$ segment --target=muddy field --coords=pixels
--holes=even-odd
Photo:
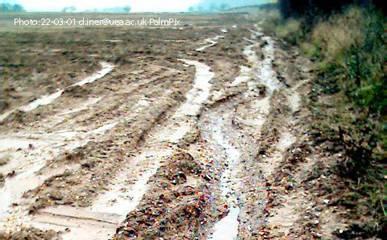
[[[285,47],[283,43],[262,33],[259,24],[260,19],[245,15],[186,16],[187,23],[180,28],[140,29],[107,28],[91,29],[49,29],[45,31],[10,31],[0,35],[1,62],[3,69],[0,113],[0,239],[65,239],[69,240],[144,239],[206,239],[210,240],[255,239],[330,239],[332,231],[342,224],[328,206],[329,200],[311,194],[314,188],[304,182],[309,181],[318,162],[329,164],[330,156],[312,146],[310,136],[305,126],[308,121],[308,111],[304,104],[311,78],[310,63],[298,55],[296,49]],[[314,176],[313,181],[325,181],[321,176]]]

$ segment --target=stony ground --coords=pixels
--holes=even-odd
[[[68,49],[51,49],[47,54],[47,46],[29,45],[24,52],[41,51],[36,61],[51,67],[38,70],[20,63],[21,72],[10,72],[5,92],[9,99],[0,117],[0,207],[1,239],[67,239],[71,240],[126,239],[331,239],[333,231],[345,226],[338,209],[331,207],[328,193],[320,193],[321,185],[329,185],[328,175],[316,170],[329,168],[329,164],[341,155],[339,150],[334,155],[315,145],[307,126],[311,120],[306,104],[313,76],[309,62],[298,54],[296,49],[286,47],[279,41],[261,33],[258,19],[250,21],[232,17],[217,16],[213,20],[198,18],[198,22],[207,21],[204,25],[194,23],[178,29],[134,30],[129,32],[106,30],[99,35],[97,41],[88,43],[87,33],[79,33],[78,45],[66,45]],[[57,65],[60,61],[66,63],[59,72]],[[30,74],[28,83],[22,80],[26,73]],[[53,45],[64,48],[57,38]],[[7,62],[17,61],[10,57]],[[29,37],[20,33],[22,39]],[[47,63],[52,58],[57,62]]]

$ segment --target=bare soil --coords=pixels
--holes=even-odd
[[[328,170],[341,155],[340,151],[333,153],[316,144],[308,129],[311,120],[307,100],[313,75],[310,62],[298,54],[297,49],[287,48],[277,39],[262,34],[257,19],[248,20],[232,14],[228,16],[190,16],[188,24],[180,29],[99,29],[98,33],[91,30],[63,29],[58,33],[11,32],[0,37],[0,48],[9,54],[2,58],[6,65],[5,101],[0,106],[0,186],[0,239],[117,239],[209,239],[213,240],[242,239],[333,239],[332,231],[348,226],[334,205],[328,191],[321,191],[334,181]],[[54,94],[61,93],[27,112],[23,107],[46,95]],[[104,62],[111,65],[111,69],[90,82],[83,84],[88,78],[104,70]],[[17,44],[6,44],[14,40],[27,43],[22,48]],[[23,61],[20,56],[29,56]]]

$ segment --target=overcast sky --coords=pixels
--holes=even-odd
[[[110,0],[106,1],[88,0],[22,0],[0,0],[0,2],[16,2],[22,4],[27,11],[56,11],[61,10],[65,7],[70,6],[75,6],[78,10],[97,9],[125,6],[129,5],[132,9],[131,12],[156,11],[185,11],[190,6],[194,4],[199,2],[201,0]]]

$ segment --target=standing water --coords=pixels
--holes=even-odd
[[[232,145],[226,136],[222,127],[225,125],[223,118],[217,118],[214,123],[211,138],[220,146],[224,153],[226,157],[226,168],[221,177],[220,186],[221,192],[223,197],[227,199],[227,203],[229,207],[229,212],[226,217],[225,217],[215,224],[214,233],[210,236],[209,240],[233,240],[237,238],[238,234],[238,228],[239,226],[238,217],[240,210],[238,204],[236,189],[236,175],[236,170],[238,165],[240,161],[241,154],[239,151],[239,149]],[[228,120],[231,120],[230,116],[223,117]]]
[[[240,181],[237,177],[238,165],[241,157],[241,153],[239,149],[233,145],[222,129],[226,125],[225,121],[230,122],[232,118],[231,114],[223,114],[217,119],[212,121],[212,140],[222,149],[225,155],[226,167],[221,177],[220,186],[221,192],[229,207],[229,214],[214,225],[214,233],[207,239],[212,240],[233,240],[238,238],[238,231],[239,225],[238,218],[240,211],[238,200],[238,185]],[[258,122],[256,122],[258,130],[266,120],[266,116],[270,107],[270,97],[275,90],[281,87],[281,83],[279,82],[273,69],[272,63],[274,59],[274,44],[270,37],[263,37],[261,33],[256,31],[252,31],[252,39],[260,37],[267,43],[262,50],[264,57],[263,61],[259,59],[254,49],[257,43],[254,40],[248,40],[251,44],[245,47],[243,52],[249,62],[253,67],[249,68],[241,66],[240,74],[229,86],[236,86],[246,81],[250,90],[253,90],[257,84],[262,84],[266,86],[268,92],[267,96],[256,101],[257,109],[261,109],[260,117]],[[250,76],[256,76],[253,78]]]
[[[0,122],[4,121],[6,118],[14,112],[18,110],[25,112],[29,112],[34,110],[40,106],[43,106],[51,104],[53,102],[63,94],[64,90],[60,89],[53,93],[48,95],[44,95],[37,99],[31,102],[26,105],[22,106],[17,109],[11,110],[0,115]],[[106,62],[101,62],[102,69],[88,77],[70,86],[70,87],[81,86],[85,85],[86,84],[91,83],[103,77],[114,69],[114,65],[111,64]]]

